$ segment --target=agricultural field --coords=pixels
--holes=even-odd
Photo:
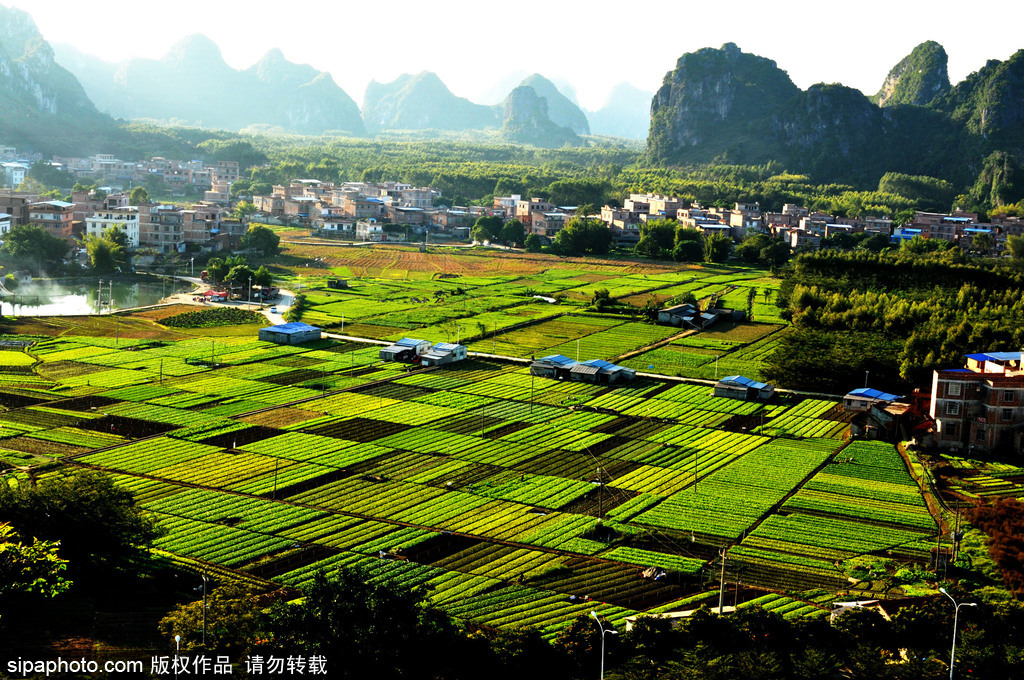
[[[377,362],[375,346],[329,340],[283,347],[244,336],[191,336],[175,339],[65,336],[33,339],[30,348],[5,351],[0,363],[24,377],[0,385],[0,453],[9,481],[42,464],[98,468],[114,476],[167,531],[155,547],[182,559],[288,585],[303,585],[319,570],[360,565],[373,575],[425,588],[432,600],[458,617],[497,627],[532,626],[550,634],[582,612],[596,611],[614,623],[640,612],[666,611],[702,600],[717,583],[716,559],[725,550],[728,580],[753,598],[772,592],[844,589],[840,561],[863,554],[893,554],[920,562],[937,529],[901,456],[891,445],[847,441],[833,402],[785,396],[767,405],[712,397],[712,387],[642,378],[620,388],[533,378],[522,364],[476,359],[432,370]],[[611,318],[576,315],[542,321],[551,333],[515,336],[531,353],[580,344],[595,352],[633,338],[638,343],[658,342],[657,327]],[[794,596],[778,605],[787,616],[819,616],[821,603]],[[712,345],[762,337],[739,327],[696,337]],[[566,284],[597,285],[575,273]],[[323,306],[338,304],[333,291]]]
[[[292,244],[287,247],[311,256],[297,272],[294,285],[305,292],[308,306],[302,320],[349,335],[390,342],[407,336],[438,342],[464,342],[473,351],[523,358],[559,353],[578,359],[622,359],[630,367],[662,374],[709,379],[736,373],[760,378],[761,361],[774,350],[785,325],[774,305],[775,279],[766,278],[763,271],[739,267],[680,265],[571,259],[518,253],[480,253],[449,248],[420,252],[399,247],[359,248]],[[753,315],[754,322],[724,322],[703,332],[645,323],[639,311],[646,303],[670,304],[686,295],[692,295],[704,306],[714,302]],[[589,306],[598,291],[606,292],[633,313],[597,314]],[[348,287],[339,291],[325,288],[329,276],[344,276]]]

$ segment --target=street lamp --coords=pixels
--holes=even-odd
[[[190,276],[194,276],[194,257],[193,257],[191,258],[190,259]]]
[[[617,635],[618,631],[610,628],[606,630],[601,623],[599,618],[595,611],[591,610],[590,615],[598,624],[601,634],[601,649],[600,672],[600,680],[603,680],[604,676],[605,635],[608,634]]]
[[[251,312],[251,303],[252,281],[252,277],[250,276],[248,280],[249,284],[248,295],[248,300],[247,307]]]
[[[174,668],[174,674],[175,680],[177,680],[178,675],[178,671],[180,651],[180,643],[181,635],[175,635],[176,651],[175,655]]]
[[[953,603],[955,608],[954,617],[953,637],[950,664],[950,675],[949,673],[950,680],[953,680],[956,640],[959,608],[962,606],[976,607],[977,603],[957,603],[955,599],[943,588],[939,588],[940,592],[947,596]]]

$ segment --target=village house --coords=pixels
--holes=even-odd
[[[132,206],[126,206],[97,211],[85,219],[86,235],[102,238],[113,228],[118,227],[127,235],[128,247],[133,250],[140,245],[140,224],[138,207]]]
[[[1000,450],[1011,450],[1018,453],[1024,452],[1022,437],[1024,433],[1024,369],[1021,351],[1009,352],[990,352],[967,355],[965,368],[938,370],[933,372],[929,414],[935,423],[935,445],[960,451],[969,450],[993,451]]]

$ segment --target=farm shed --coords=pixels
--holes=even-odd
[[[723,377],[714,386],[714,396],[745,400],[765,400],[771,398],[774,393],[774,386],[739,375]]]
[[[381,349],[379,352],[379,358],[384,361],[414,361],[415,358],[428,352],[431,347],[430,341],[408,338],[403,338],[394,344]]]
[[[682,304],[663,309],[658,311],[658,323],[663,324],[668,324],[679,327],[690,324],[699,311],[693,304]]]
[[[530,372],[533,376],[560,379],[566,379],[570,377],[570,370],[577,362],[563,355],[551,355],[537,360],[532,363],[530,367]]]
[[[291,345],[317,340],[321,339],[321,329],[301,322],[293,322],[258,329],[258,340]]]
[[[597,369],[594,380],[589,381],[605,384],[612,384],[617,382],[626,381],[634,379],[637,372],[633,369],[617,365],[601,359],[594,359],[583,362],[581,365]]]
[[[887,393],[871,388],[859,388],[848,393],[843,400],[844,410],[847,412],[862,412],[867,411],[876,404],[883,402],[891,402],[900,399],[899,396]]]
[[[438,343],[432,347],[429,351],[422,355],[421,361],[424,366],[434,366],[452,363],[466,359],[468,352],[466,345],[447,343]]]

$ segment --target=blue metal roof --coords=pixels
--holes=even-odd
[[[581,362],[585,365],[592,366],[599,368],[608,368],[616,365],[605,360],[599,359],[592,359],[587,361]]]
[[[1009,361],[1020,360],[1022,357],[1022,352],[1018,351],[1019,352],[991,352],[966,355],[966,358],[977,361]]]
[[[269,330],[280,333],[291,334],[313,331],[313,330],[320,331],[318,327],[313,326],[300,322],[292,322],[268,327],[260,330]]]
[[[407,338],[403,338],[393,344],[404,347],[416,347],[423,343],[428,341],[417,339]]]
[[[889,394],[873,388],[859,388],[848,393],[848,396],[853,396],[862,397],[884,401],[893,401],[900,398],[898,395]]]
[[[433,346],[433,351],[454,351],[461,345],[452,343],[438,343]]]
[[[733,376],[729,376],[722,378],[721,382],[730,382],[739,384],[751,388],[760,390],[768,386],[766,383],[756,381],[752,379],[739,375],[735,375]]]
[[[562,355],[551,355],[549,356],[543,357],[538,361],[554,364],[560,366],[568,366],[577,363],[576,361]]]

